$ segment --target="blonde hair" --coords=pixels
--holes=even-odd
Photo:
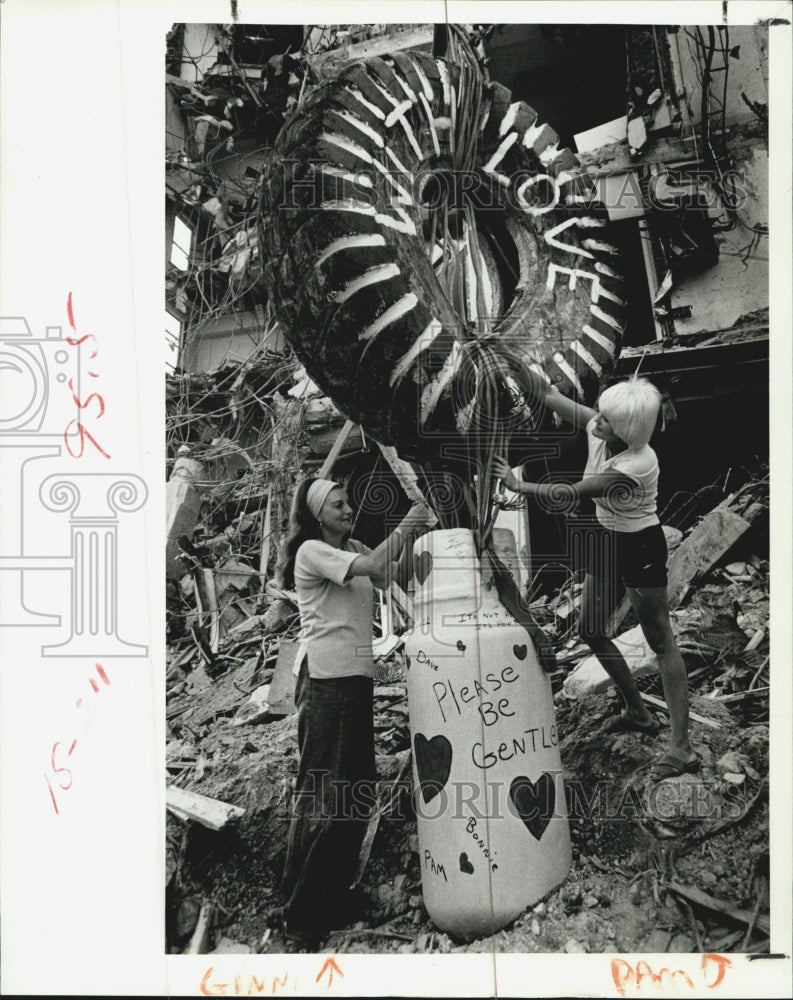
[[[598,409],[608,420],[617,436],[632,449],[639,449],[648,443],[655,429],[661,404],[661,395],[658,389],[646,379],[634,376],[630,379],[612,385],[599,396]]]

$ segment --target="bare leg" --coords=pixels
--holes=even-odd
[[[642,699],[634,678],[622,654],[614,642],[605,635],[607,625],[616,602],[616,593],[610,577],[604,576],[596,578],[588,574],[583,587],[579,633],[617,686],[625,704],[624,717],[642,724],[651,724],[654,720]]]
[[[656,654],[665,697],[670,714],[670,728],[671,732],[670,751],[682,760],[690,760],[694,756],[688,734],[689,700],[685,664],[675,642],[670,623],[666,587],[643,588],[630,588],[626,590],[631,603],[638,616],[642,630],[651,648]]]

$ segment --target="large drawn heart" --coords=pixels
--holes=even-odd
[[[513,649],[514,655],[520,660],[525,660],[527,653],[527,646],[524,644],[514,644]]]
[[[535,839],[539,841],[548,825],[553,814],[556,792],[553,777],[548,773],[543,773],[535,784],[527,776],[519,775],[512,780],[509,793],[511,801],[524,824]]]
[[[414,740],[414,751],[421,793],[424,801],[428,802],[438,794],[448,779],[451,770],[452,754],[452,748],[448,739],[442,735],[438,735],[428,740],[422,733],[416,733]]]
[[[414,555],[414,571],[420,585],[422,585],[430,574],[433,563],[431,552],[425,551],[418,555]]]

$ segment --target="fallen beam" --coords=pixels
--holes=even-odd
[[[378,56],[389,55],[396,51],[419,48],[429,52],[432,48],[433,36],[433,24],[426,24],[407,30],[393,30],[383,35],[346,45],[307,57],[309,64],[318,77],[325,80],[334,78],[343,67],[351,63]]]
[[[391,806],[399,785],[407,773],[411,760],[411,752],[407,750],[400,769],[393,782],[385,790],[380,792],[380,800],[375,810],[369,820],[359,853],[358,864],[356,872],[350,887],[355,887],[359,883],[368,862],[381,817],[386,809]]]
[[[205,954],[209,952],[209,945],[210,931],[213,914],[213,908],[210,902],[205,901],[202,905],[197,924],[189,944],[184,953],[192,955],[201,954]]]
[[[318,478],[324,478],[328,477],[338,457],[347,438],[355,425],[353,421],[347,419],[339,432],[337,437],[326,457],[318,473]]]
[[[245,814],[245,810],[233,805],[173,786],[167,786],[166,791],[166,807],[181,819],[187,819],[195,821],[212,830],[217,831],[223,828],[228,822],[238,819]]]

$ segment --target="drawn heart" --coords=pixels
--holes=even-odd
[[[513,652],[516,657],[520,660],[524,660],[527,655],[527,647],[524,643],[520,645],[516,644],[513,647]]]
[[[511,782],[509,796],[521,820],[535,839],[539,841],[548,825],[554,810],[556,792],[553,777],[548,773],[543,773],[535,784],[525,775],[515,777]]]
[[[459,864],[461,872],[469,874],[474,874],[474,868],[468,858],[467,853],[461,853],[459,859]]]
[[[448,779],[451,770],[452,754],[452,748],[448,739],[442,735],[438,735],[428,740],[422,733],[416,733],[414,740],[414,751],[419,782],[423,799],[427,803],[438,794]]]
[[[424,583],[432,570],[433,560],[430,552],[425,551],[418,555],[414,555],[414,571],[420,585]]]
[[[464,652],[467,648],[465,644],[460,640],[458,640],[456,644],[456,647],[459,651]]]

